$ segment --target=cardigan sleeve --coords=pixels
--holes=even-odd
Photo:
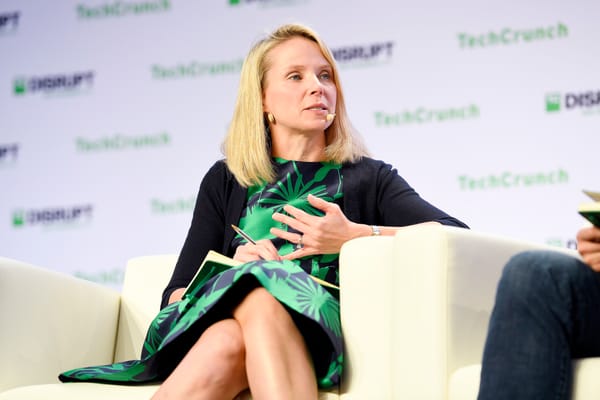
[[[168,299],[174,290],[187,286],[193,277],[209,250],[221,252],[224,246],[226,212],[227,198],[226,200],[228,178],[227,177],[227,168],[224,162],[218,160],[209,170],[201,182],[194,209],[191,223],[172,276],[162,295],[161,308],[168,304]]]
[[[378,197],[384,221],[391,221],[393,226],[405,226],[423,222],[434,221],[446,225],[468,228],[466,224],[425,200],[390,166],[382,167],[380,192]]]
[[[466,224],[425,200],[412,188],[404,178],[400,176],[395,168],[385,162],[364,157],[360,162],[347,166],[344,175],[345,186],[344,190],[347,204],[347,216],[357,222],[368,224],[376,224],[388,226],[406,226],[424,222],[435,221],[442,224],[468,228]]]

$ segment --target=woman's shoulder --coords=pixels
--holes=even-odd
[[[235,179],[228,167],[225,159],[219,159],[212,164],[209,168],[205,175],[203,180],[206,182],[217,183],[225,183]]]
[[[217,175],[221,176],[226,175],[231,175],[231,172],[229,170],[225,159],[218,159],[220,160],[216,160],[208,170],[207,175]]]
[[[372,157],[362,156],[358,161],[346,163],[345,162],[344,166],[348,171],[353,169],[358,170],[381,170],[379,169],[394,170],[393,166],[389,163],[383,160],[371,158]]]

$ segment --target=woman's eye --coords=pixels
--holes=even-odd
[[[331,78],[331,74],[328,72],[324,72],[320,74],[320,78],[324,80],[330,80]]]
[[[299,74],[293,74],[289,76],[288,79],[293,80],[300,80],[301,78]]]

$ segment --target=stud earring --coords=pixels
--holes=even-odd
[[[272,113],[268,112],[267,114],[267,118],[268,120],[271,124],[275,124],[275,118]]]

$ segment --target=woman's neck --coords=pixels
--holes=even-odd
[[[306,135],[282,136],[272,135],[272,156],[288,160],[303,161],[325,161],[325,134],[320,135],[314,135],[310,136]]]

